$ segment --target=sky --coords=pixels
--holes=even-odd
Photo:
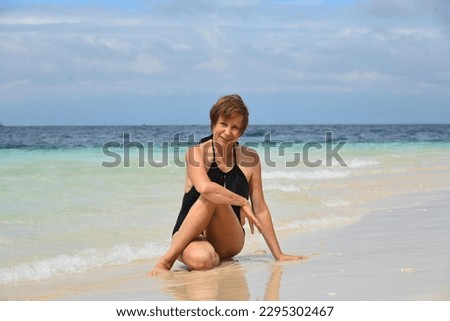
[[[219,0],[215,1],[199,0],[2,0],[0,7],[0,122],[4,125],[78,125],[209,124],[208,111],[220,95],[239,93],[250,108],[250,124],[433,123],[450,123],[450,0]]]

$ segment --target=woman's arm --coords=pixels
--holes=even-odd
[[[208,176],[204,165],[203,148],[196,146],[195,147],[189,148],[186,154],[187,174],[189,179],[192,184],[201,195],[210,201],[216,204],[225,204],[241,206],[241,224],[246,217],[249,222],[253,234],[253,225],[256,225],[259,230],[260,223],[254,214],[247,199],[233,192],[218,184],[211,181]]]
[[[208,176],[205,168],[203,152],[204,148],[196,145],[195,147],[189,148],[186,154],[187,174],[190,181],[197,191],[204,197],[216,204],[227,204],[240,206],[244,206],[248,201],[243,197],[230,191],[222,186],[211,181]]]
[[[261,168],[261,163],[256,152],[254,156],[257,161],[257,163],[254,168],[250,182],[250,196],[254,213],[260,221],[261,226],[260,230],[272,254],[276,260],[289,260],[304,259],[307,257],[301,256],[297,256],[285,255],[281,250],[275,231],[270,212],[265,200],[262,183]]]

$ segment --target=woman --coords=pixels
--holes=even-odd
[[[237,141],[246,130],[248,123],[248,109],[239,95],[229,95],[219,98],[211,110],[210,114],[212,135],[202,140],[199,145],[189,148],[186,154],[187,172],[183,202],[173,233],[172,245],[149,274],[153,275],[171,269],[177,258],[192,270],[207,270],[218,266],[222,260],[230,259],[242,250],[245,238],[243,226],[247,220],[253,235],[255,225],[262,234],[275,260],[288,260],[305,259],[305,256],[292,256],[284,254],[279,245],[274,229],[270,213],[264,198],[261,176],[261,164],[257,152],[239,145]]]

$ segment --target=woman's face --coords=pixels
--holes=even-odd
[[[223,116],[219,116],[217,122],[213,127],[213,136],[215,141],[224,145],[233,144],[238,140],[241,135],[243,119],[242,115],[238,114],[228,118],[224,118]]]

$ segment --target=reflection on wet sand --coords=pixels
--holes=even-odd
[[[198,301],[227,301],[231,300],[242,301],[250,300],[250,293],[246,277],[247,267],[252,265],[243,266],[239,261],[230,261],[222,263],[219,267],[212,270],[204,271],[190,271],[182,269],[166,274],[159,279],[163,281],[162,287],[162,291],[172,295],[175,300]],[[264,296],[264,300],[279,300],[279,295],[282,272],[282,265],[273,263],[271,274],[266,285]]]

